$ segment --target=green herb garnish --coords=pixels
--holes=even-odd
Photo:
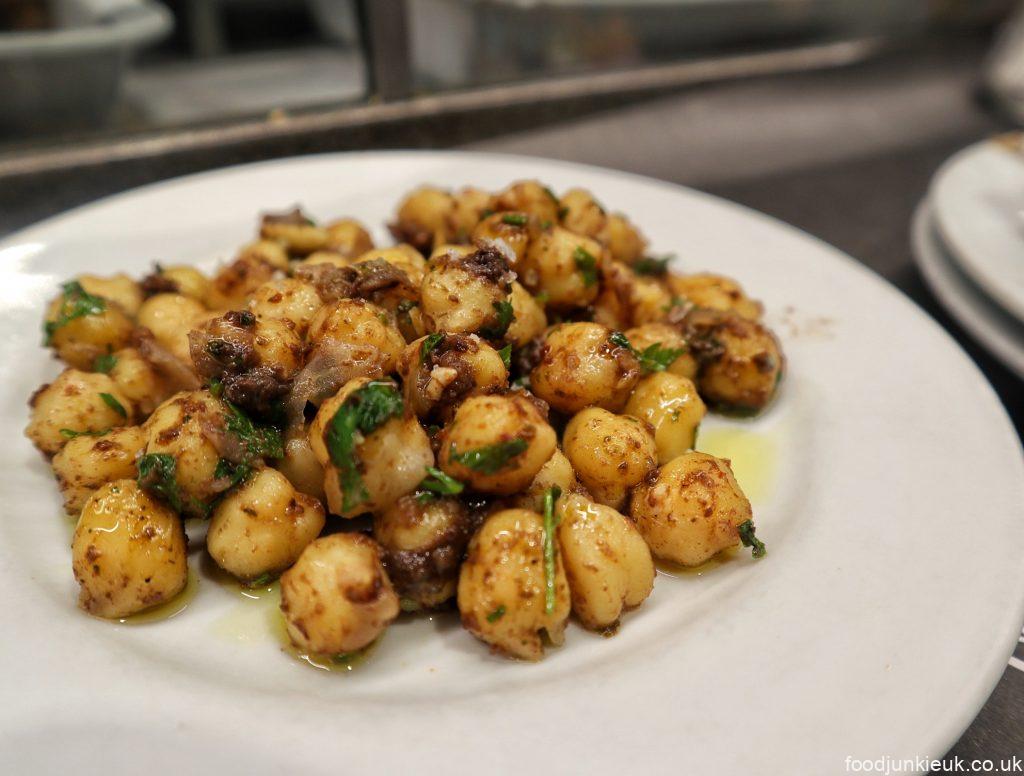
[[[209,389],[212,396],[219,399],[223,394],[223,384],[220,378],[212,378],[209,383]]]
[[[418,612],[422,607],[418,602],[410,598],[402,597],[399,601],[401,611],[408,613]]]
[[[738,526],[739,536],[743,546],[752,548],[752,556],[755,558],[763,558],[766,554],[766,547],[764,543],[757,538],[752,520],[747,520]]]
[[[556,540],[555,533],[559,520],[554,510],[557,501],[561,494],[561,487],[553,486],[544,493],[544,544],[543,548],[545,577],[545,612],[550,615],[554,610],[556,599]]]
[[[276,580],[276,576],[270,572],[266,572],[251,580],[246,583],[246,587],[251,588],[263,587],[270,584]]]
[[[233,488],[243,481],[252,473],[253,469],[250,465],[243,463],[236,464],[222,457],[218,462],[214,472],[214,478],[219,480],[225,478],[229,479],[228,487],[221,492],[225,492]]]
[[[128,415],[127,411],[124,407],[112,394],[100,392],[99,396],[107,406],[113,410],[123,418],[127,419]]]
[[[363,438],[391,418],[402,413],[404,408],[402,396],[391,382],[372,381],[350,394],[331,420],[324,438],[332,461],[338,471],[343,495],[342,511],[347,511],[367,500],[369,496],[362,481],[355,455],[356,448]]]
[[[486,616],[487,621],[490,623],[498,622],[506,613],[506,608],[502,603]]]
[[[225,418],[227,431],[235,435],[244,445],[246,452],[246,458],[243,462],[248,464],[259,458],[279,459],[284,457],[284,448],[280,432],[271,427],[256,424],[239,408],[230,402],[226,402],[229,411]]]
[[[598,276],[597,269],[597,261],[594,256],[581,246],[577,246],[574,251],[573,257],[577,268],[580,272],[583,278],[584,284],[587,287],[593,286],[597,281]]]
[[[141,456],[138,461],[138,486],[157,495],[167,502],[174,510],[180,513],[185,508],[179,486],[176,480],[176,461],[172,455],[164,453],[155,453]]]
[[[497,313],[495,323],[481,328],[479,332],[481,336],[487,339],[496,340],[502,338],[506,333],[511,323],[515,320],[514,309],[510,301],[506,300],[499,302],[494,302],[493,307]]]
[[[457,452],[454,444],[451,445],[449,456],[451,460],[484,474],[493,474],[504,468],[510,460],[520,454],[528,448],[527,440],[516,438],[463,452]]]
[[[562,206],[558,208],[557,213],[559,220],[564,220],[567,215],[569,214],[570,210],[568,206]]]
[[[504,213],[501,219],[503,224],[515,226],[525,226],[528,222],[528,217],[526,214],[516,213]]]
[[[644,257],[638,260],[633,266],[634,272],[641,275],[662,276],[667,273],[669,263],[673,260],[674,256],[670,254],[660,258],[656,257]]]
[[[61,428],[59,431],[60,435],[68,439],[73,439],[81,436],[100,437],[108,433],[111,429],[109,428],[97,431],[81,431],[65,428]]]
[[[427,466],[425,470],[428,476],[420,483],[419,488],[423,491],[420,495],[429,498],[444,495],[456,495],[464,491],[464,484],[437,468]],[[421,497],[421,501],[427,499]]]
[[[609,337],[609,342],[619,347],[623,347],[635,353],[635,351],[628,338],[622,332],[614,331]]]
[[[549,198],[556,203],[560,202],[558,198],[554,193],[548,186],[543,186],[542,188]]]
[[[114,355],[109,353],[98,356],[94,361],[93,367],[94,371],[106,374],[109,374],[115,367],[119,359]]]
[[[443,332],[436,332],[425,337],[425,338],[421,346],[421,358],[424,362],[430,353],[434,350],[437,345],[444,339],[445,335]]]
[[[512,348],[511,344],[507,344],[497,352],[502,360],[507,371],[511,366],[511,352]]]
[[[655,343],[636,354],[640,362],[642,368],[647,372],[656,372],[663,371],[685,352],[685,348],[663,348],[660,343]]]
[[[51,344],[53,334],[59,329],[74,320],[88,315],[101,314],[107,309],[107,304],[104,298],[87,293],[78,281],[71,281],[62,285],[63,299],[55,319],[44,324],[45,339],[43,344]]]

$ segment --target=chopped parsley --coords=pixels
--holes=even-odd
[[[212,396],[219,399],[223,394],[223,390],[224,390],[222,381],[218,378],[212,378],[209,383],[209,389]]]
[[[117,357],[111,353],[107,353],[99,356],[94,360],[93,369],[97,372],[108,374],[114,369],[118,361]]]
[[[635,349],[624,333],[616,331],[609,336],[609,340],[612,344],[630,350],[640,363],[642,369],[647,373],[663,371],[685,352],[685,348],[663,348],[660,342],[650,345],[641,352]]]
[[[127,410],[112,394],[100,392],[99,396],[107,406],[113,410],[123,418],[127,419],[128,415]]]
[[[284,457],[284,451],[283,442],[279,431],[269,426],[257,425],[239,408],[230,402],[226,402],[229,411],[225,418],[227,431],[235,435],[244,445],[246,452],[246,457],[244,463],[250,463],[259,458],[279,459]]]
[[[243,481],[252,473],[253,469],[250,465],[243,463],[236,464],[222,457],[218,462],[214,472],[214,479],[229,479],[229,485],[221,492],[226,492],[239,484]]]
[[[616,346],[625,348],[635,352],[629,340],[626,335],[619,331],[614,331],[609,337],[609,341]]]
[[[498,622],[506,613],[506,607],[502,604],[497,607],[486,616],[487,621],[490,623]]]
[[[425,338],[421,346],[421,359],[425,361],[429,355],[444,338],[445,334],[442,332],[436,332],[425,337]]]
[[[88,294],[78,281],[72,281],[62,284],[63,298],[54,321],[47,321],[44,326],[45,339],[44,344],[49,345],[55,332],[72,321],[85,316],[103,313],[107,308],[106,300],[101,297]]]
[[[325,436],[325,441],[333,464],[338,470],[343,497],[342,511],[348,511],[369,498],[359,471],[355,453],[357,445],[369,434],[391,418],[402,413],[404,408],[402,397],[393,382],[372,381],[350,394],[331,420]]]
[[[556,599],[556,540],[555,533],[559,520],[555,512],[555,505],[561,494],[561,487],[553,486],[544,493],[544,542],[543,546],[545,579],[545,612],[550,615],[554,610]]]
[[[558,197],[553,192],[549,186],[543,186],[542,188],[549,198],[557,204],[559,201]]]
[[[61,428],[59,431],[60,435],[68,439],[73,439],[81,436],[100,437],[108,433],[111,429],[109,428],[96,431],[81,431],[65,428]]]
[[[138,486],[158,496],[168,503],[174,510],[180,513],[184,510],[185,504],[176,479],[176,461],[172,455],[164,453],[144,454],[138,461]]]
[[[266,572],[250,580],[246,583],[246,587],[250,588],[254,588],[266,586],[275,581],[276,576],[270,572]]]
[[[487,339],[496,340],[502,338],[506,333],[511,323],[515,320],[514,309],[509,300],[505,300],[492,303],[496,313],[496,319],[494,324],[490,324],[480,329],[479,334]]]
[[[564,220],[567,215],[569,214],[570,210],[568,206],[562,206],[558,208],[557,213],[559,220]]]
[[[525,451],[529,445],[525,439],[517,438],[462,452],[457,452],[454,443],[451,446],[449,456],[451,460],[473,470],[488,475],[494,474],[507,466],[510,460]]]
[[[518,213],[506,213],[502,215],[501,220],[503,224],[515,226],[525,226],[528,222],[528,217],[526,214]]]
[[[764,543],[757,538],[752,520],[747,520],[738,526],[739,536],[743,546],[752,548],[752,556],[755,558],[763,558],[766,554],[766,547]]]
[[[501,358],[506,369],[507,370],[511,368],[511,352],[512,348],[511,344],[507,344],[497,352]]]
[[[419,501],[425,501],[438,496],[460,494],[464,489],[464,484],[437,468],[427,466],[425,470],[428,476],[420,483],[419,488],[422,492],[419,497]]]
[[[656,257],[644,257],[638,260],[633,266],[634,272],[641,275],[658,276],[662,276],[667,273],[669,263],[673,260],[674,256],[670,254],[660,258]]]
[[[573,256],[577,268],[580,272],[583,278],[584,284],[587,287],[593,286],[597,281],[598,277],[597,268],[597,260],[592,254],[581,246],[576,246]]]

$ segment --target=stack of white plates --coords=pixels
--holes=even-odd
[[[1008,135],[979,143],[961,151],[945,163],[934,177],[927,198],[919,207],[913,224],[912,241],[916,261],[927,283],[952,316],[998,359],[1024,380],[1024,144],[1020,135]]]

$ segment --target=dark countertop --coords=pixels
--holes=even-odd
[[[997,389],[1019,432],[1024,428],[1024,393],[1020,381],[972,341],[941,309],[915,269],[908,244],[911,218],[936,168],[957,149],[1007,127],[975,98],[983,53],[976,40],[946,40],[888,55],[878,60],[841,70],[775,77],[691,89],[650,100],[626,104],[560,121],[547,110],[544,126],[474,139],[464,147],[523,153],[587,162],[646,174],[699,188],[760,210],[807,231],[851,254],[889,280],[929,313],[959,341]],[[138,184],[214,166],[208,154],[199,159],[154,160],[62,175],[58,181],[27,178],[0,183],[0,235],[70,207]],[[1024,753],[1024,672],[1010,667],[973,724],[951,751],[948,757],[1003,759]],[[404,133],[386,133],[382,145],[445,146],[445,134],[411,127]],[[300,143],[290,152],[301,153],[351,147],[351,138],[333,138],[315,147]],[[1023,643],[1016,652],[1024,660]]]

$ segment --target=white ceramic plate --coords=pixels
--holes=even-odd
[[[929,202],[925,201],[917,209],[912,228],[912,241],[916,263],[929,286],[943,305],[958,322],[996,357],[1024,380],[1024,324],[1007,313],[989,298],[961,272],[934,228],[934,215]]]
[[[934,176],[929,192],[936,228],[960,267],[979,287],[1020,320],[1024,320],[1024,155],[1010,150],[999,140],[987,140],[966,148],[949,159]]]
[[[54,218],[0,244],[0,354],[8,368],[0,387],[5,444],[0,452],[0,486],[6,507],[0,526],[0,613],[6,634],[0,643],[0,771],[120,772],[379,773],[582,772],[597,774],[717,772],[773,774],[844,772],[846,758],[941,756],[986,700],[1018,636],[1024,606],[1024,470],[1019,442],[993,392],[969,360],[937,325],[884,282],[841,253],[781,223],[700,193],[620,173],[528,158],[473,154],[400,152],[307,157],[217,171],[140,189]],[[284,654],[267,632],[266,610],[243,603],[233,590],[205,581],[189,609],[174,619],[146,626],[117,626],[76,611],[68,548],[69,529],[48,469],[22,436],[28,394],[57,370],[38,346],[40,311],[59,279],[87,270],[143,272],[153,259],[171,263],[224,257],[252,234],[257,212],[303,203],[316,218],[351,213],[379,227],[403,192],[423,182],[496,188],[522,177],[539,177],[557,189],[585,185],[610,207],[632,214],[659,251],[676,251],[683,267],[734,274],[765,303],[790,359],[782,396],[766,415],[744,425],[733,447],[770,555],[761,562],[742,557],[697,577],[659,577],[654,594],[609,640],[572,627],[566,645],[535,666],[494,658],[449,617],[401,621],[390,629],[372,658],[351,674],[322,674]],[[701,434],[721,450],[725,422],[714,421]]]

